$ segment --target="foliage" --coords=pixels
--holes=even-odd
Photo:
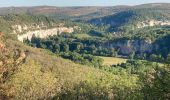
[[[99,56],[99,55],[106,56],[110,56],[108,55],[114,56],[118,55],[114,49],[110,49],[104,48],[99,47],[100,43],[98,43],[97,39],[93,40],[94,39],[75,39],[75,38],[70,36],[70,37],[66,35],[59,35],[61,36],[56,36],[50,37],[46,39],[42,39],[34,37],[31,41],[27,40],[25,40],[25,44],[26,43],[32,46],[40,48],[48,49],[54,53],[58,53],[57,54],[64,58],[69,59],[75,62],[83,64],[86,64],[99,67],[102,65],[102,60],[100,58],[96,57],[94,57],[94,55]]]
[[[38,99],[59,100],[131,100],[153,100],[157,99],[162,100],[170,99],[170,68],[168,63],[170,62],[169,33],[168,25],[163,27],[158,26],[132,30],[138,21],[142,21],[148,19],[168,19],[168,15],[167,11],[153,8],[147,8],[145,9],[131,9],[98,19],[94,19],[93,21],[100,20],[101,22],[98,27],[91,25],[82,23],[72,22],[68,20],[64,20],[66,26],[75,26],[73,25],[81,26],[82,30],[77,30],[72,34],[66,34],[62,33],[61,35],[45,38],[47,39],[42,39],[34,37],[30,41],[26,40],[24,42],[32,47],[27,46],[13,39],[11,39],[13,35],[5,33],[5,36],[0,41],[0,45],[5,46],[0,49],[0,99],[15,99],[13,100],[23,99],[40,100]],[[142,53],[137,55],[137,52],[134,52],[129,56],[130,60],[126,60],[119,64],[115,64],[111,66],[103,65],[103,60],[97,56],[109,56],[111,57],[118,56],[120,50],[107,48],[103,45],[107,43],[123,42],[127,40],[132,40],[135,39],[151,39],[159,48],[154,50],[151,54],[144,54]],[[16,14],[14,15],[7,15],[0,17],[0,23],[2,26],[0,29],[4,32],[11,32],[10,25],[19,24],[41,23],[42,21],[50,27],[53,23],[58,21],[44,16],[37,16],[21,14]],[[89,34],[83,38],[76,37],[77,34]],[[143,60],[134,60],[137,58],[147,59],[149,61]],[[112,34],[112,31],[119,31],[116,33]],[[113,22],[114,22],[119,23],[114,26]],[[155,63],[157,62],[167,63],[165,64]],[[155,62],[149,62],[151,61],[157,61]]]

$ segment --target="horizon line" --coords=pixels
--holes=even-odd
[[[148,3],[134,4],[120,5],[107,5],[109,6],[105,5],[82,5],[78,6],[80,5],[68,6],[63,6],[55,5],[57,6],[53,5],[36,5],[22,6],[23,5],[19,6],[0,6],[0,8],[12,8],[12,7],[16,8],[19,7],[17,8],[24,7],[44,7],[42,6],[46,7],[44,6],[51,7],[64,7],[62,8],[67,7],[110,7],[123,6],[130,6],[130,7],[143,5],[152,4],[170,4],[170,2],[166,2],[168,3],[164,2],[160,3],[162,2],[158,3]]]

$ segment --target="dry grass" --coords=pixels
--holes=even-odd
[[[114,57],[102,57],[100,55],[100,59],[101,58],[104,60],[103,64],[106,65],[110,65],[108,66],[112,65],[116,65],[119,64],[124,63],[128,60],[127,59]]]
[[[86,38],[92,37],[90,35],[86,34],[75,34],[76,37],[81,39]]]
[[[56,96],[57,100],[61,98],[62,100],[63,93],[68,97],[68,100],[75,100],[82,92],[80,91],[83,91],[83,96],[86,96],[85,93],[89,94],[94,93],[92,97],[96,96],[97,98],[102,92],[102,96],[105,91],[109,93],[114,93],[112,89],[116,87],[122,87],[122,86],[130,88],[136,88],[138,84],[136,84],[138,79],[137,76],[133,75],[124,75],[123,77],[103,70],[83,65],[77,64],[69,60],[64,59],[55,55],[52,53],[42,49],[34,48],[27,46],[19,42],[13,41],[8,39],[6,44],[11,50],[11,52],[18,49],[25,52],[27,56],[25,60],[19,65],[14,67],[18,68],[7,78],[5,83],[4,85],[5,89],[3,91],[5,96],[12,99],[13,100],[32,100],[45,99],[49,100],[55,96]],[[106,64],[106,62],[109,57],[102,57],[105,61]],[[121,61],[116,58],[116,62]],[[110,57],[110,61],[114,58]],[[89,95],[86,97],[89,98]],[[3,99],[1,100],[5,100],[7,99]],[[87,99],[83,99],[81,100],[85,100]],[[107,90],[102,90],[105,89]]]
[[[52,53],[42,49],[34,48],[25,45],[19,42],[17,42],[12,40],[8,40],[6,41],[6,45],[11,49],[11,53],[14,50],[20,49],[21,51],[25,51],[26,55],[27,55],[26,59],[21,65],[17,66],[17,70],[6,80],[6,85],[7,89],[9,88],[6,93],[9,93],[9,91],[13,91],[11,93],[12,97],[13,95],[16,96],[12,98],[19,100],[27,99],[31,100],[35,100],[41,98],[51,98],[54,94],[59,93],[61,92],[63,88],[67,88],[68,87],[70,89],[74,87],[74,85],[81,83],[79,82],[88,81],[93,81],[94,79],[98,79],[102,77],[106,77],[108,74],[104,73],[102,70],[93,68],[94,67],[88,67],[83,65],[77,64],[69,60],[64,59],[55,55]],[[5,96],[7,95],[9,94],[5,94]]]

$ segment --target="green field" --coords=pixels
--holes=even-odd
[[[86,34],[75,34],[75,37],[82,39],[83,38],[87,38],[92,37],[90,35]]]
[[[104,61],[103,64],[106,65],[110,65],[108,66],[113,65],[118,65],[116,64],[126,63],[127,59],[114,57],[104,57],[100,56],[100,59],[101,57]]]

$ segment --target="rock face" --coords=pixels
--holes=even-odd
[[[40,29],[38,30],[43,29],[47,29],[48,26],[44,25],[43,21],[41,24],[29,23],[31,24],[18,24],[11,26],[12,29],[14,34],[17,34],[29,31],[30,30],[36,30]]]
[[[113,42],[108,42],[103,45],[107,48],[113,48],[118,50],[120,54],[124,55],[128,55],[134,52],[137,53],[151,53],[153,50],[154,46],[153,46],[151,41],[149,40],[123,40],[119,41]]]
[[[157,20],[148,20],[141,22],[137,24],[137,28],[142,28],[146,27],[159,25],[162,26],[170,25],[170,21],[168,20],[163,20],[165,21],[161,20],[159,21]]]
[[[31,40],[33,36],[41,38],[46,38],[46,37],[60,34],[64,32],[66,33],[70,33],[74,32],[74,28],[61,27],[57,27],[55,28],[43,30],[29,31],[22,35],[18,35],[18,40],[22,42],[25,40],[23,39],[26,39]]]

